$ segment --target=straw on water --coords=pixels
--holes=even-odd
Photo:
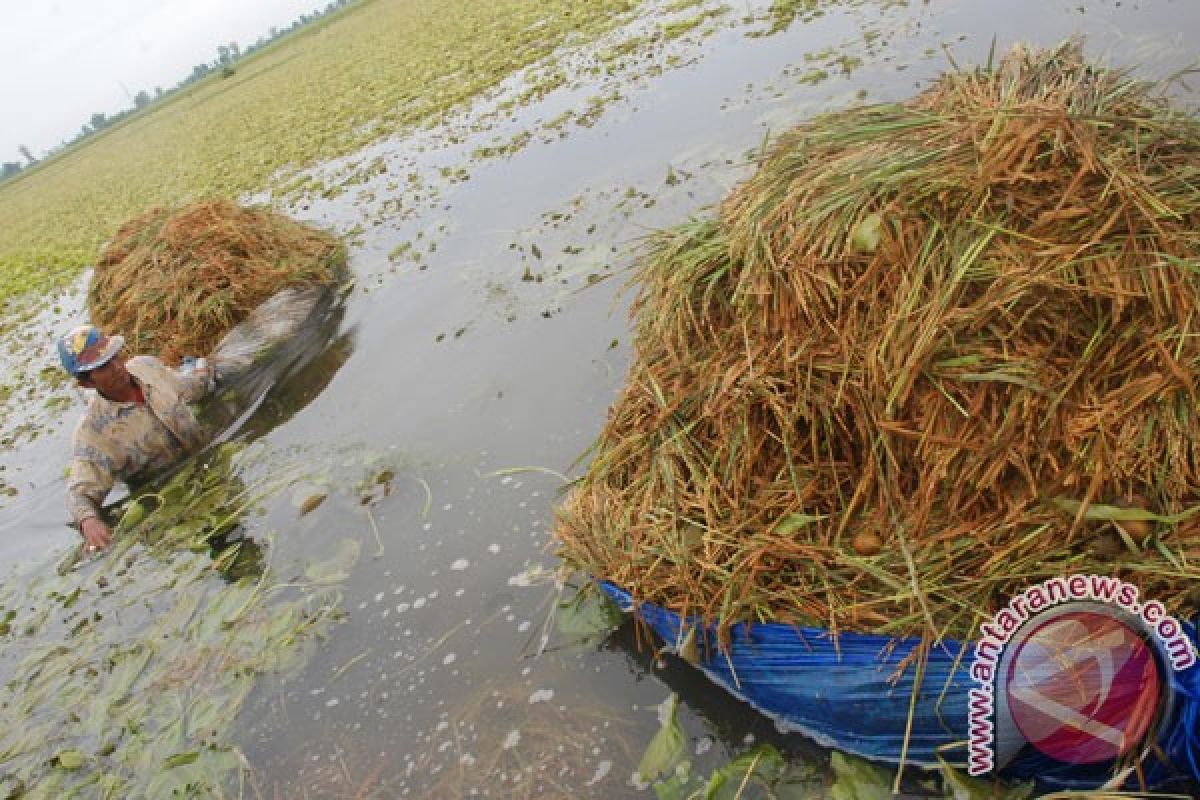
[[[1196,380],[1200,350],[1200,124],[1124,73],[1086,64],[1077,42],[1047,52],[1014,51],[994,69],[953,72],[906,104],[864,107],[817,118],[779,138],[753,177],[727,197],[716,215],[655,236],[640,262],[634,363],[585,474],[558,513],[556,533],[567,564],[630,589],[636,597],[714,621],[779,620],[844,630],[965,636],[1017,591],[1048,577],[1079,572],[1120,575],[1174,610],[1195,605],[1200,546],[1200,442]]]
[[[207,355],[218,340],[268,297],[285,287],[331,283],[345,263],[345,249],[333,235],[310,228],[267,209],[245,208],[226,200],[206,200],[175,210],[154,208],[124,224],[100,255],[89,290],[88,304],[93,323],[125,336],[133,353],[155,353],[171,364],[186,355]]]

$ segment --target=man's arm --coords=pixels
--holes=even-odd
[[[175,372],[178,382],[178,391],[182,400],[187,403],[194,403],[205,397],[212,389],[215,383],[215,368],[209,360],[204,358],[199,358],[185,365]]]
[[[134,377],[140,381],[146,380],[164,383],[185,403],[190,404],[201,400],[214,388],[216,372],[215,368],[209,360],[204,358],[193,359],[185,358],[183,364],[176,369],[168,366],[155,356],[140,355],[129,360],[127,366]]]
[[[89,455],[84,448],[77,447],[70,468],[67,487],[67,506],[75,526],[80,532],[89,547],[99,549],[107,546],[111,541],[111,532],[100,516],[100,506],[114,484],[113,473],[104,456],[97,452]]]

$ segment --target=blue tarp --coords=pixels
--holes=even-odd
[[[600,587],[623,611],[635,611],[671,649],[679,645],[693,627],[702,633],[699,666],[710,679],[777,722],[782,730],[801,732],[823,745],[881,762],[937,766],[939,758],[965,769],[969,690],[975,686],[969,675],[974,649],[968,642],[944,641],[930,649],[918,682],[914,653],[921,640],[842,632],[836,639],[825,629],[778,624],[737,624],[731,628],[731,645],[724,653],[717,647],[715,630],[650,603],[637,603],[626,590],[602,581]],[[1142,765],[1148,782],[1157,786],[1181,777],[1200,781],[1200,665],[1173,674],[1174,708],[1162,727],[1157,745],[1168,761],[1150,755]],[[1065,766],[1029,749],[1004,768],[1004,775],[1018,779],[1037,779],[1045,785],[1068,788],[1096,787],[1111,778],[1111,766]],[[1196,625],[1184,625],[1189,638],[1196,642]]]

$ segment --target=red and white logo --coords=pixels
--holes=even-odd
[[[999,770],[1021,758],[1029,747],[1061,764],[1112,766],[1134,763],[1148,752],[1173,707],[1171,673],[1191,669],[1200,659],[1193,636],[1158,600],[1144,601],[1137,587],[1116,577],[1075,574],[1046,580],[1017,594],[989,620],[981,624],[969,673],[974,684],[968,691],[967,772],[975,777]]]
[[[1145,742],[1163,702],[1164,683],[1159,662],[1145,637],[1112,614],[1088,610],[1073,610],[1043,621],[1035,620],[1011,642],[1012,656],[1001,682],[1012,720],[1026,742],[1061,763],[1088,764],[1111,762],[1129,754]]]

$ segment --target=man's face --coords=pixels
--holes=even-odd
[[[125,367],[124,359],[118,356],[98,367],[78,377],[79,383],[86,388],[92,388],[109,400],[120,398],[131,385],[130,377]]]

